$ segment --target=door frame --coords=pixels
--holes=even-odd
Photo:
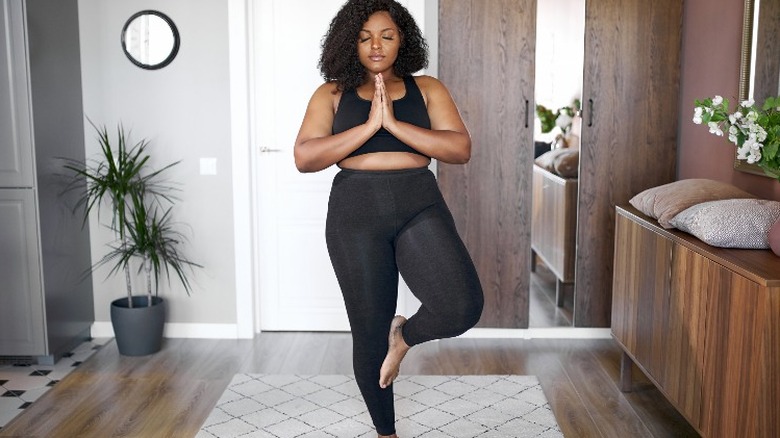
[[[256,250],[254,246],[257,214],[255,205],[252,201],[257,190],[251,147],[251,138],[250,77],[249,55],[251,36],[248,24],[249,0],[228,0],[229,65],[230,88],[233,210],[236,319],[236,339],[250,339],[254,337],[256,320],[254,298],[254,291],[257,286],[256,278],[253,274]]]

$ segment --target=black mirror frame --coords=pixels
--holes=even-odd
[[[161,12],[156,10],[142,10],[132,15],[125,23],[121,32],[121,46],[123,51],[129,60],[135,65],[140,68],[148,70],[155,70],[160,69],[170,64],[176,56],[179,50],[180,42],[180,36],[177,28],[175,24],[168,16]],[[129,26],[134,20],[143,15],[154,15],[164,20],[170,28],[173,35],[173,46],[169,55],[164,60],[159,63],[151,65],[142,63],[137,60],[128,52],[125,39],[126,32]]]

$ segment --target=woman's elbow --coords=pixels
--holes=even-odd
[[[457,153],[454,158],[455,164],[465,164],[469,162],[471,157],[471,141],[469,137],[463,145],[459,148]]]
[[[296,162],[296,166],[297,170],[301,173],[310,173],[315,171],[313,170],[304,164],[302,164],[297,161]]]
[[[294,159],[295,165],[298,171],[302,173],[308,173],[318,171],[313,164],[312,160],[307,157],[298,147],[294,147]]]
[[[467,150],[462,153],[460,157],[459,164],[465,164],[469,162],[471,157],[471,150],[469,147]]]

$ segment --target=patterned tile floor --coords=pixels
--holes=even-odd
[[[76,367],[88,358],[104,345],[110,338],[88,340],[81,344],[71,352],[66,354],[53,365],[18,365],[0,364],[0,429],[10,422],[13,418],[27,408],[47,391]]]

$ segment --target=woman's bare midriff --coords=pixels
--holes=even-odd
[[[339,162],[338,166],[343,169],[362,170],[394,170],[427,167],[430,163],[430,159],[424,156],[412,153],[404,152],[375,152],[347,158]]]

